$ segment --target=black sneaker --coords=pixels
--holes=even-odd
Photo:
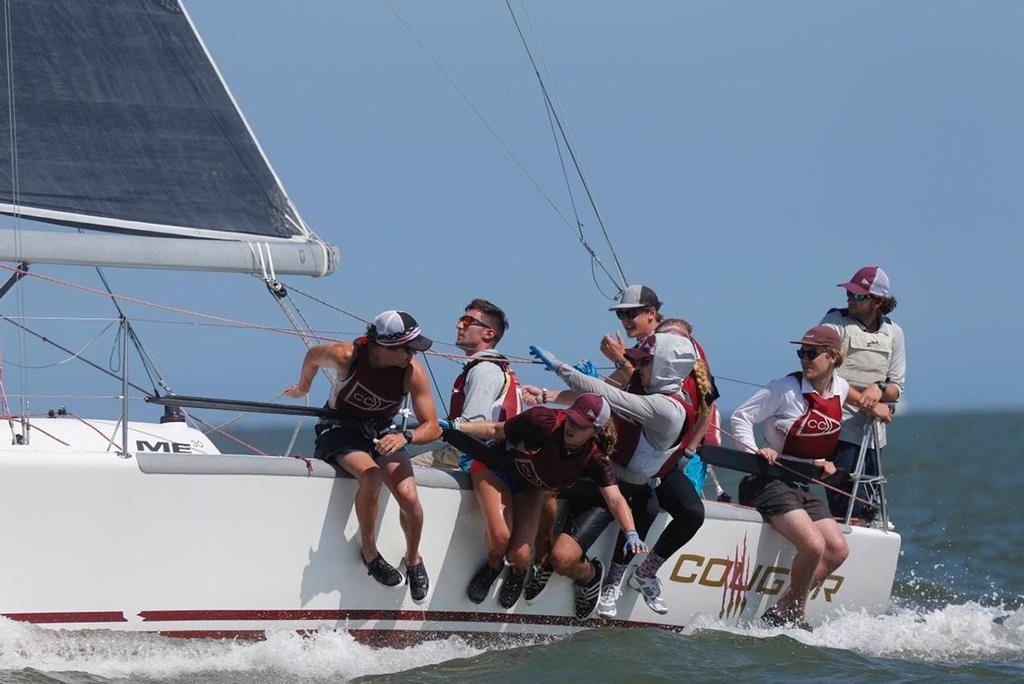
[[[473,603],[478,604],[484,601],[487,597],[494,580],[500,575],[504,568],[504,563],[497,568],[492,567],[486,560],[472,578],[467,589],[467,593],[468,597]]]
[[[421,604],[425,602],[429,591],[429,579],[422,559],[417,565],[406,565],[406,582],[409,586],[410,590],[410,595],[415,604]]]
[[[524,591],[524,599],[527,604],[532,604],[538,599],[545,589],[554,570],[548,565],[533,564],[531,567],[529,577],[525,584]]]
[[[360,557],[368,571],[368,575],[372,577],[378,582],[386,586],[391,587],[397,586],[403,582],[403,577],[401,573],[390,564],[379,554],[371,561],[366,561],[360,552]]]
[[[499,591],[499,604],[504,608],[508,609],[515,605],[523,591],[526,575],[525,571],[519,571],[514,567],[510,567],[503,583]]]
[[[592,614],[599,600],[604,571],[602,563],[595,558],[591,558],[590,562],[593,567],[594,577],[586,584],[575,583],[575,614],[578,619],[585,619]]]
[[[784,613],[772,605],[762,616],[761,620],[767,627],[784,628],[797,628],[809,632],[813,631],[812,627],[804,620],[790,614]]]

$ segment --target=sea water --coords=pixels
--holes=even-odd
[[[503,643],[485,648],[454,638],[401,649],[373,648],[356,642],[342,631],[304,637],[288,632],[270,633],[264,642],[166,639],[159,636],[102,632],[54,632],[0,618],[0,681],[11,682],[389,682],[511,681],[540,682],[639,682],[760,680],[794,682],[833,677],[866,681],[910,680],[937,677],[964,680],[1024,680],[1024,562],[1021,493],[1024,488],[1024,413],[901,416],[891,431],[885,462],[892,518],[904,541],[890,610],[878,616],[857,612],[841,613],[812,631],[727,627],[707,617],[679,634],[656,630],[598,629],[551,641]],[[735,495],[735,477],[726,475],[724,484]],[[287,443],[287,430],[276,439]]]

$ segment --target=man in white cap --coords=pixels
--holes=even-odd
[[[628,337],[640,341],[653,334],[663,317],[659,312],[662,305],[653,289],[646,286],[637,284],[628,286],[622,293],[617,304],[609,308],[619,320]],[[624,387],[632,375],[635,369],[631,361],[625,354],[627,347],[620,333],[616,332],[614,338],[608,333],[602,339],[600,345],[601,352],[616,366],[616,371],[607,380],[616,387]]]
[[[855,468],[866,426],[872,422],[871,411],[878,402],[896,402],[904,392],[906,371],[905,343],[903,329],[887,316],[896,306],[889,277],[880,266],[865,266],[857,271],[849,281],[838,285],[846,290],[847,308],[831,309],[820,322],[839,333],[846,351],[846,360],[836,372],[862,395],[858,406],[845,405],[839,442],[831,459],[838,468],[852,472]],[[845,517],[851,499],[828,490],[829,509],[834,516]],[[871,448],[866,455],[864,475],[870,477],[878,475],[878,451]],[[852,515],[868,520],[872,519],[877,511],[856,501]],[[878,442],[875,446],[880,449],[886,445],[886,426],[880,422],[877,426]],[[855,495],[875,499],[875,492],[869,492],[862,486]]]
[[[305,355],[298,382],[284,391],[287,396],[299,398],[307,394],[319,368],[334,369],[337,374],[325,407],[335,414],[316,425],[316,458],[337,463],[358,480],[355,507],[362,543],[361,558],[370,576],[385,586],[398,586],[404,578],[377,550],[375,530],[381,484],[391,491],[400,508],[400,520],[406,539],[406,582],[415,603],[425,602],[429,589],[429,581],[419,550],[423,516],[412,468],[405,447],[409,444],[427,444],[439,438],[441,433],[427,375],[413,356],[430,348],[432,341],[423,335],[415,319],[406,312],[391,310],[379,314],[368,327],[365,336],[352,341],[313,346]],[[419,424],[414,430],[401,429],[392,422],[407,393]]]

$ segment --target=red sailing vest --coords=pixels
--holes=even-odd
[[[465,365],[462,371],[455,381],[451,395],[448,416],[449,421],[462,415],[465,402],[465,395],[464,391],[466,380],[471,369],[480,363],[485,362],[495,363],[503,370],[505,381],[500,394],[495,400],[491,407],[497,409],[496,414],[486,420],[504,421],[511,417],[519,414],[521,410],[519,391],[520,384],[507,359],[501,356],[487,356],[472,360]]]
[[[375,368],[371,367],[368,358],[368,342],[366,337],[359,337],[354,342],[354,351],[348,375],[345,380],[337,382],[332,391],[327,407],[335,412],[339,418],[376,419],[392,418],[398,411],[399,406],[405,395],[405,383],[407,368],[395,367]]]
[[[795,457],[809,459],[825,458],[831,454],[838,443],[842,417],[842,402],[838,393],[829,399],[825,399],[815,392],[803,394],[808,409],[791,425],[781,453]],[[790,374],[802,385],[802,372]]]
[[[591,458],[599,451],[594,439],[575,458],[566,459],[563,439],[565,422],[567,418],[565,411],[557,410],[553,428],[541,449],[533,453],[514,450],[510,451],[518,473],[533,486],[541,489],[556,490],[570,487],[579,480]]]

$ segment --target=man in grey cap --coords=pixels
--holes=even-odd
[[[849,281],[838,285],[846,290],[847,308],[831,309],[820,322],[839,333],[846,352],[846,360],[836,372],[863,395],[858,407],[844,406],[842,427],[838,444],[831,458],[837,467],[852,472],[855,468],[864,434],[873,421],[871,411],[878,402],[895,402],[901,397],[905,384],[906,366],[904,334],[902,328],[887,316],[896,306],[889,277],[881,267],[867,266],[858,270]],[[886,444],[886,426],[880,422],[877,426],[878,444],[867,452],[863,474],[867,477],[878,476],[878,451]],[[837,517],[845,517],[850,500],[847,496],[827,491],[830,512]],[[871,520],[877,512],[872,508],[855,501],[853,516]],[[865,491],[863,484],[855,495],[864,498],[878,499],[874,491]]]
[[[609,308],[619,320],[628,337],[637,340],[643,340],[654,333],[658,324],[663,318],[659,311],[662,305],[654,290],[646,286],[637,284],[628,286],[620,296],[619,303]],[[626,356],[626,345],[620,333],[616,332],[614,339],[610,333],[603,337],[600,344],[601,352],[617,367],[607,381],[616,386],[624,387],[635,370],[633,364]]]

